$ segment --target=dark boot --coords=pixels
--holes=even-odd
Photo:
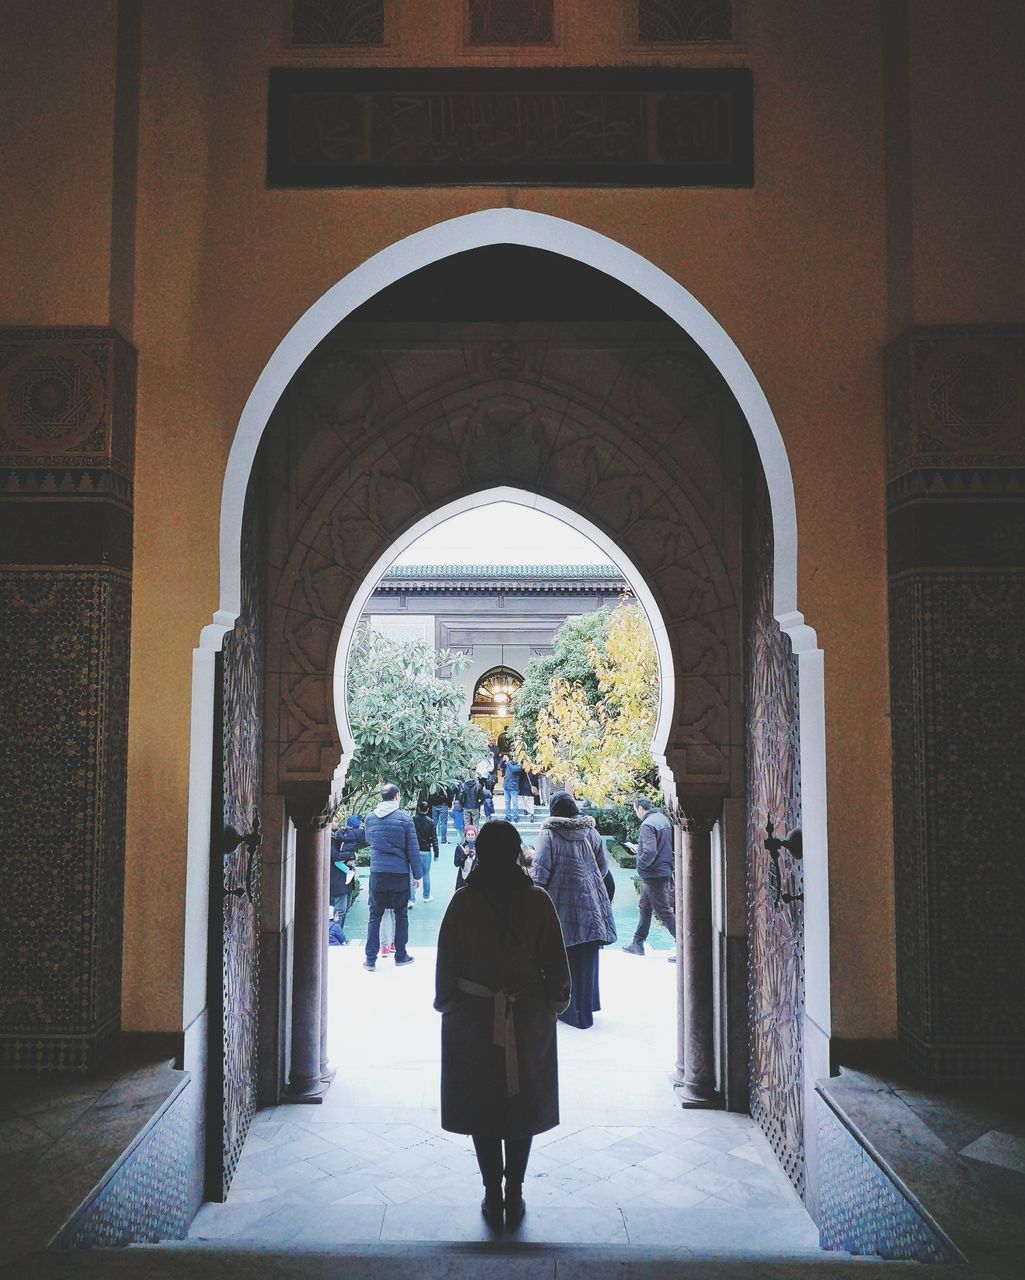
[[[522,1184],[507,1183],[506,1186],[504,1207],[505,1211],[505,1220],[508,1227],[517,1227],[522,1220],[525,1213],[525,1204],[522,1194]]]
[[[481,1202],[481,1212],[488,1224],[494,1228],[501,1228],[503,1221],[503,1202],[501,1186],[485,1186],[485,1195]]]

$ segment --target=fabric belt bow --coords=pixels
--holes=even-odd
[[[492,1035],[492,1043],[504,1049],[506,1070],[507,1096],[511,1098],[519,1094],[519,1077],[514,1015],[514,1007],[520,992],[495,991],[466,979],[458,978],[456,986],[465,994],[494,1000]]]

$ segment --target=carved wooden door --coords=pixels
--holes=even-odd
[[[757,458],[750,458],[746,467],[744,571],[746,760],[748,821],[749,1070],[750,1109],[798,1192],[804,1194],[805,1162],[803,1096],[804,933],[802,864],[785,851],[776,866],[764,843],[769,825],[782,838],[801,826],[798,683],[796,657],[773,615],[773,532],[768,494]]]
[[[230,1187],[257,1103],[258,1042],[260,831],[264,647],[263,563],[261,530],[254,503],[247,502],[243,528],[241,613],[232,632],[225,637],[220,665],[220,709],[221,769],[215,769],[211,882],[209,1077],[207,1196],[222,1200]]]

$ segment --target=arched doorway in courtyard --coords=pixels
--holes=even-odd
[[[741,1009],[747,943],[727,923],[745,915],[746,863],[757,834],[745,830],[744,680],[757,695],[761,718],[791,750],[776,757],[775,795],[762,799],[780,828],[793,815],[798,730],[792,704],[798,672],[771,614],[792,585],[792,566],[772,538],[773,513],[786,532],[788,499],[765,482],[732,381],[679,326],[655,314],[632,318],[629,341],[608,331],[623,319],[589,319],[607,332],[583,334],[575,316],[540,338],[531,321],[469,320],[473,330],[439,344],[437,332],[381,333],[388,321],[371,317],[361,339],[356,318],[332,328],[310,352],[275,405],[250,494],[252,511],[263,505],[267,532],[260,563],[266,566],[266,625],[263,779],[264,868],[299,868],[324,842],[315,832],[346,745],[334,712],[341,622],[401,534],[502,481],[588,521],[632,560],[663,618],[676,676],[664,706],[666,780],[679,812],[681,839],[707,838],[718,831],[716,902],[709,901],[709,1003],[718,1009],[717,1035],[702,1069],[712,1093],[736,1091],[753,1076],[739,1043],[750,1027],[728,1011]],[[802,1182],[805,1152],[800,1123],[804,1013],[799,937],[784,963],[761,952],[794,1031],[781,1059],[778,1035],[760,1059],[766,1129],[796,1182]],[[283,913],[279,944],[260,948],[281,960],[261,984],[262,1036],[279,1071],[263,1088],[283,1091],[294,1057],[300,919]],[[740,568],[747,548],[757,561],[766,590],[742,594]],[[244,611],[234,635],[239,648],[258,634]],[[762,668],[745,674],[743,654],[761,643]],[[610,384],[604,398],[596,396],[593,374],[603,364]],[[739,521],[742,494],[755,518],[747,537]],[[255,1096],[244,1102],[233,1132],[242,1137]],[[259,514],[248,520],[247,546],[259,548]],[[224,1028],[240,1024],[226,996]],[[309,1015],[318,1001],[298,985]],[[799,640],[808,641],[791,609],[790,622]],[[228,475],[226,512],[238,479]],[[291,966],[293,998],[286,1008]]]

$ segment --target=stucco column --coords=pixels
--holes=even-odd
[[[328,933],[325,923],[322,932],[321,977],[320,989],[321,993],[320,1026],[320,1070],[321,1080],[328,1085],[333,1081],[336,1073],[329,1060],[327,1043],[329,1020],[329,966]],[[330,832],[326,828],[328,847],[324,855],[326,868],[325,875],[325,903],[329,900],[328,895],[329,882]]]
[[[287,1096],[291,1102],[320,1103],[329,1086],[322,1069],[322,1027],[325,1023],[324,993],[326,985],[326,917],[328,896],[329,814],[326,788],[323,794],[288,797],[289,814],[296,828],[296,851],[292,1005],[291,1070]]]
[[[675,1090],[682,1107],[707,1108],[721,1105],[715,1078],[711,885],[711,832],[719,811],[719,803],[707,800],[689,801],[684,797],[677,818],[676,860],[678,1001],[682,1004],[678,1026],[682,1063],[678,1054]]]

